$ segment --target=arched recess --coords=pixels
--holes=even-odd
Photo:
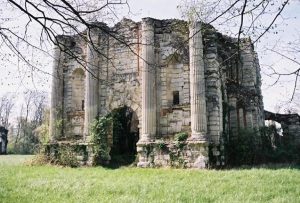
[[[137,115],[135,111],[131,108],[127,106],[122,106],[111,111],[113,123],[112,121],[111,138],[110,136],[109,141],[111,149],[110,152],[111,160],[111,164],[119,166],[122,165],[127,165],[132,163],[135,159],[137,152],[136,144],[139,139],[139,127],[138,129],[139,120]]]
[[[120,101],[121,100],[116,101],[116,100],[108,102],[111,103],[107,106],[106,111],[106,113],[111,112],[116,109],[121,108],[125,106],[132,109],[137,117],[140,123],[141,123],[141,119],[142,115],[141,106],[138,104],[142,102],[134,99],[130,100],[126,100]]]
[[[78,68],[73,71],[72,76],[71,85],[72,83],[72,101],[71,103],[72,111],[84,111],[84,106],[85,88],[85,74],[83,69],[82,68]]]

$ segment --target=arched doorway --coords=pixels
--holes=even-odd
[[[113,119],[112,128],[112,143],[110,153],[111,159],[110,163],[115,166],[129,165],[135,161],[135,157],[137,153],[136,148],[136,144],[139,139],[138,119],[137,114],[129,107],[125,106],[112,110],[112,121]]]

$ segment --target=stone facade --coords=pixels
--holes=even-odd
[[[160,166],[182,166],[192,168],[204,168],[208,166],[209,162],[213,159],[216,165],[223,165],[222,145],[224,137],[234,139],[241,128],[258,128],[264,125],[263,102],[262,103],[260,69],[257,57],[250,39],[241,39],[240,43],[235,39],[220,34],[211,26],[199,22],[191,23],[179,20],[159,20],[145,17],[140,23],[125,19],[120,22],[113,27],[109,27],[101,23],[96,23],[95,27],[84,33],[89,42],[78,36],[57,36],[61,46],[55,47],[50,120],[50,130],[51,142],[49,146],[59,146],[66,143],[83,147],[85,156],[80,156],[82,164],[90,164],[92,155],[90,129],[91,122],[99,115],[104,115],[120,107],[126,106],[134,113],[132,127],[139,136],[136,145],[138,161],[137,165],[141,167]],[[186,133],[189,137],[183,140],[175,138]],[[68,54],[70,50],[72,55]]]

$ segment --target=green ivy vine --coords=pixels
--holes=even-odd
[[[104,164],[108,163],[111,159],[111,154],[118,153],[118,147],[115,149],[114,147],[119,146],[122,139],[126,130],[124,127],[128,121],[126,117],[126,111],[127,107],[125,106],[114,110],[110,113],[104,116],[96,118],[93,122],[91,126],[91,131],[93,146],[94,157],[94,161],[97,165],[97,163]],[[109,146],[108,139],[109,135],[112,135],[113,141],[113,146]]]
[[[108,137],[111,127],[112,123],[112,119],[111,114],[101,117],[99,117],[92,122],[91,129],[91,133],[93,145],[94,159],[94,163],[107,163],[110,159],[108,141]]]

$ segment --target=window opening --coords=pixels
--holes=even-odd
[[[178,105],[179,103],[179,91],[173,91],[173,105]]]

